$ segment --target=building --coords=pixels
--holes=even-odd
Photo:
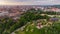
[[[8,11],[0,11],[0,16],[6,16],[7,15],[8,17],[9,13]]]

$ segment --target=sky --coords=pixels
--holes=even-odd
[[[60,0],[0,0],[0,5],[59,5],[60,4]]]

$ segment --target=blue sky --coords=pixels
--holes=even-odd
[[[60,4],[60,0],[0,0],[0,5],[56,5]]]

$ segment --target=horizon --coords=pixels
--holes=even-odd
[[[34,6],[32,5],[0,5],[1,6]],[[54,4],[52,5],[39,5],[42,6],[51,6],[56,5],[60,5],[60,4]]]

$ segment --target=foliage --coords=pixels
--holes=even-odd
[[[2,19],[0,19],[0,34],[10,34],[19,28],[27,24],[27,23],[35,20],[35,21],[39,19],[44,19],[49,20],[47,19],[51,18],[46,15],[42,16],[39,14],[44,13],[46,12],[41,12],[43,11],[38,9],[37,12],[35,9],[31,9],[29,10],[21,16],[20,16],[19,20],[15,21],[11,18],[7,17]],[[36,28],[34,27],[37,25],[32,26],[28,25],[28,27],[27,25],[28,29],[32,28],[36,30],[33,32],[33,34],[40,34],[40,33],[43,34],[45,33],[45,30],[48,30],[46,34],[48,33],[52,34],[50,31],[50,27],[48,27],[46,28],[46,27],[39,30]],[[52,31],[53,31],[53,27],[56,28],[57,28],[58,32],[57,30],[58,33],[60,30],[59,28],[60,24],[59,26],[55,25],[55,26],[52,27]],[[28,31],[27,33],[28,33],[32,34],[32,32]],[[50,14],[50,12],[45,13],[48,14]],[[51,14],[53,14],[52,11]],[[56,33],[55,30],[54,32]],[[25,30],[24,32],[26,32]],[[54,12],[54,14],[55,14],[55,13]],[[43,21],[43,23],[44,23],[44,22]],[[41,31],[40,32],[40,30],[41,30]],[[53,34],[54,34],[54,33],[53,32]]]

